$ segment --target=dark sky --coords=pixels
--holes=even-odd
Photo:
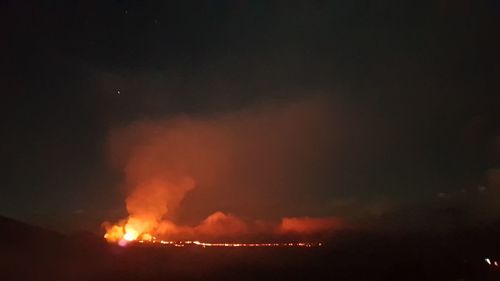
[[[110,132],[138,121],[165,120],[180,114],[200,119],[216,115],[228,116],[260,105],[299,103],[312,99],[325,101],[329,113],[323,122],[326,136],[338,136],[325,151],[328,155],[314,165],[321,177],[309,179],[312,186],[289,196],[304,199],[304,207],[298,201],[295,215],[336,215],[359,219],[386,212],[400,213],[411,212],[413,220],[419,213],[434,212],[435,205],[452,208],[460,216],[481,220],[469,211],[487,196],[493,206],[500,202],[500,2],[494,0],[386,1],[209,1],[12,1],[0,3],[1,132],[0,150],[3,163],[0,193],[0,214],[64,231],[96,230],[102,221],[123,216],[126,192],[121,188],[123,173],[110,165],[106,149]]]

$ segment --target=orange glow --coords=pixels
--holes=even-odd
[[[279,227],[279,231],[283,233],[295,233],[304,234],[327,233],[333,231],[342,227],[343,223],[340,219],[331,217],[323,218],[301,217],[294,217],[290,218],[283,218],[281,223]]]
[[[123,240],[124,239],[128,241],[132,241],[137,240],[135,239],[139,236],[134,232],[128,232],[123,236]]]
[[[147,233],[142,233],[135,229],[134,228],[133,224],[127,223],[124,225],[119,223],[114,225],[104,225],[106,232],[104,237],[108,242],[125,244],[128,242],[135,241],[140,238],[140,240],[149,241],[155,238],[151,234]]]
[[[146,243],[153,244],[159,244],[164,246],[183,247],[188,246],[211,247],[304,247],[308,248],[313,247],[319,247],[323,246],[323,243],[305,242],[285,242],[275,243],[277,242],[269,243],[236,243],[220,242],[214,243],[195,241],[177,241],[155,240],[150,241],[142,240],[136,241],[142,244]]]
[[[260,106],[229,114],[216,115],[205,118],[185,116],[173,116],[169,119],[138,121],[111,131],[107,143],[108,156],[112,165],[124,174],[122,185],[127,193],[126,202],[127,217],[118,222],[102,224],[106,231],[104,237],[108,242],[124,245],[135,243],[186,246],[184,245],[237,247],[272,246],[301,246],[293,243],[203,243],[198,245],[193,241],[247,241],[256,238],[280,241],[317,239],[323,233],[328,235],[339,227],[339,221],[331,218],[286,218],[281,221],[264,221],[268,214],[282,214],[289,210],[295,210],[295,203],[300,197],[297,191],[316,176],[317,172],[310,163],[320,161],[319,147],[330,147],[332,139],[324,134],[323,126],[329,123],[330,112],[323,99],[314,99],[289,103]],[[221,206],[234,214],[224,213],[217,210]],[[298,197],[286,199],[289,190]],[[190,225],[179,225],[175,222],[189,222]],[[191,225],[195,218],[199,223]],[[314,147],[310,151],[303,147]],[[172,243],[168,241],[186,241]]]
[[[141,235],[141,240],[144,241],[150,241],[155,238],[150,234],[148,233],[145,233]]]
[[[201,234],[208,235],[212,237],[225,236],[235,236],[247,232],[248,228],[246,224],[240,219],[235,216],[218,211],[207,217],[202,223],[195,227],[195,231]]]
[[[122,226],[117,225],[113,225],[109,227],[106,227],[106,232],[104,236],[105,239],[109,242],[117,242],[123,238],[124,234],[124,230]]]
[[[152,244],[167,246],[180,247],[190,246],[209,247],[308,247],[319,247],[324,245],[322,243],[308,242],[294,242],[250,243],[241,243],[219,242],[212,243],[210,242],[201,242],[196,240],[176,241],[161,240],[149,233],[141,233],[134,229],[132,224],[128,223],[124,224],[109,225],[105,225],[106,231],[104,238],[111,243],[116,243],[121,246],[125,246],[131,243]],[[208,222],[221,220],[225,221],[228,217],[231,222],[237,219],[220,212],[218,212],[210,216],[199,226],[193,229],[202,229],[206,226]],[[172,227],[176,227],[174,224]]]
[[[333,231],[343,226],[342,222],[338,219],[334,218],[312,218],[308,217],[288,218],[283,218],[279,225],[268,223],[269,224],[248,223],[230,214],[226,214],[222,212],[216,212],[203,220],[198,226],[179,226],[168,220],[163,220],[152,225],[149,221],[143,221],[134,217],[130,217],[125,221],[121,221],[114,225],[107,223],[103,225],[106,230],[104,237],[109,243],[117,243],[123,247],[131,242],[148,243],[157,243],[179,247],[192,244],[204,247],[306,247],[321,246],[321,243],[301,242],[277,243],[216,243],[200,242],[194,239],[202,239],[219,240],[237,237],[252,237],[252,235],[264,234],[277,235],[278,239],[282,235],[298,234],[303,238]],[[165,240],[157,239],[156,235],[163,238],[174,239],[179,240]]]

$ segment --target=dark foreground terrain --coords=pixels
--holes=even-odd
[[[500,280],[500,268],[493,265],[493,261],[500,258],[499,227],[495,226],[429,235],[424,233],[412,234],[340,234],[322,248],[202,248],[198,247],[166,248],[137,246],[122,248],[109,245],[93,234],[80,234],[67,236],[0,217],[0,280],[144,280],[311,280]],[[488,265],[484,258],[490,258],[492,265]]]

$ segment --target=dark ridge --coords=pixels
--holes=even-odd
[[[2,249],[9,248],[15,248],[19,251],[19,247],[24,248],[33,248],[31,247],[39,248],[41,244],[50,244],[57,243],[65,236],[57,232],[40,227],[32,225],[6,217],[0,216],[0,246]]]

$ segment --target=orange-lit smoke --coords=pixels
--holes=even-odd
[[[196,226],[195,230],[202,235],[207,236],[217,237],[219,235],[225,235],[223,236],[231,235],[235,235],[235,236],[243,234],[249,231],[247,224],[240,219],[232,215],[228,214],[218,211],[207,217],[203,222]]]
[[[279,226],[279,233],[304,234],[311,234],[326,233],[332,231],[337,230],[344,227],[344,223],[338,218],[331,217],[323,218],[299,217],[287,217],[282,219],[281,223]]]
[[[116,224],[104,223],[109,241],[132,240],[160,235],[164,237],[193,237],[197,236],[212,237],[248,234],[263,225],[250,220],[242,220],[232,214],[237,214],[254,220],[262,217],[271,221],[293,208],[295,202],[303,197],[304,187],[311,188],[317,172],[313,167],[326,155],[331,155],[330,147],[336,138],[328,130],[331,114],[322,99],[280,105],[264,106],[235,113],[203,118],[177,117],[164,120],[136,122],[127,127],[116,129],[111,132],[108,144],[109,158],[114,166],[124,171],[126,187],[130,190],[126,205],[129,216]],[[280,223],[267,223],[267,231],[271,233],[294,232],[313,233],[339,227],[339,222],[331,219],[304,218],[300,219],[286,218]],[[193,226],[183,226],[173,222],[180,217],[199,221]]]

